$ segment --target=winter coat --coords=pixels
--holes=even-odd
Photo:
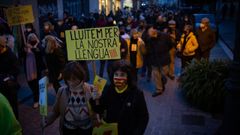
[[[169,35],[165,33],[163,33],[159,32],[156,38],[149,38],[148,41],[148,53],[151,65],[157,67],[161,67],[169,64],[170,62],[170,56],[169,52],[170,50],[174,45]]]
[[[145,45],[142,39],[140,38],[138,38],[137,47],[136,63],[136,67],[134,68],[141,68],[143,65],[143,56],[146,52]],[[131,44],[130,40],[126,42],[128,43],[128,50],[127,59],[130,63]]]
[[[184,38],[185,34],[182,35],[180,41],[177,46],[177,49],[182,51],[184,56],[191,56],[195,55],[196,51],[196,50],[198,47],[199,46],[196,38],[194,34],[193,33],[192,31],[191,34],[190,32],[186,39],[186,44],[184,50],[182,50],[183,48]]]
[[[103,112],[106,112],[106,115],[104,119],[107,123],[118,123],[118,129],[119,135],[143,135],[147,125],[149,117],[147,108],[143,93],[142,91],[138,90],[138,88],[136,87],[128,87],[127,90],[120,94],[116,92],[115,87],[113,86],[109,86],[103,91],[103,95],[100,99],[100,106],[98,110],[96,111],[103,115]]]
[[[211,50],[214,46],[216,42],[216,37],[215,32],[211,29],[209,28],[204,31],[203,31],[199,28],[196,33],[197,40],[199,44],[199,50],[200,48],[201,52],[210,51],[210,48]]]
[[[17,93],[17,88],[18,90],[19,86],[17,82],[17,76],[20,70],[19,69],[19,64],[17,58],[14,53],[13,53],[9,47],[8,46],[6,52],[0,53],[0,91],[3,94],[8,98],[13,95],[11,95],[11,91],[12,89],[14,93]],[[11,81],[4,81],[7,77],[11,78],[9,80]],[[14,82],[15,83],[10,83],[10,82]],[[6,96],[7,95],[9,95],[10,96]]]
[[[19,64],[16,56],[11,50],[8,46],[7,48],[8,49],[4,52],[0,54],[0,75],[6,75],[6,77],[9,75],[14,76],[16,78],[19,72]]]

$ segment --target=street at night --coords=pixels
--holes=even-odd
[[[240,3],[236,0],[151,0],[25,0],[2,0],[0,4],[0,135],[240,135],[240,91],[240,45],[238,41],[240,28],[239,23]]]

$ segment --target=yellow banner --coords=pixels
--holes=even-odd
[[[107,80],[103,78],[99,77],[101,76],[96,75],[94,79],[94,83],[93,81],[94,86],[96,86],[100,92],[101,94],[102,92],[103,91],[105,86],[107,82]]]
[[[48,113],[47,108],[48,104],[47,99],[47,91],[48,79],[46,76],[44,77],[43,78],[39,80],[39,102],[40,108],[39,112],[40,110],[40,115],[45,116],[47,116],[47,111]]]
[[[68,60],[103,60],[116,59],[120,59],[120,47],[119,34],[119,30],[117,26],[112,26],[114,27],[91,28],[87,29],[69,30],[65,31],[66,41],[67,44]]]
[[[118,124],[116,123],[105,123],[103,124],[98,127],[94,127],[93,130],[92,135],[118,135]]]
[[[30,5],[26,5],[24,6],[20,6],[8,8],[6,14],[8,22],[8,24],[12,26],[14,25],[18,25],[23,24],[30,23],[34,22],[34,18],[32,10],[32,6]]]

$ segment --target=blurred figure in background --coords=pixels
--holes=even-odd
[[[170,20],[168,23],[167,34],[169,34],[171,38],[171,40],[173,43],[173,45],[170,51],[170,61],[169,70],[168,77],[172,80],[174,80],[175,76],[174,72],[175,70],[175,62],[176,46],[179,40],[180,40],[180,36],[181,36],[179,32],[176,27],[176,22],[174,20]]]
[[[130,62],[134,69],[135,69],[134,72],[134,76],[136,77],[132,79],[135,79],[137,82],[138,75],[138,71],[141,67],[142,69],[143,63],[143,53],[144,55],[146,51],[144,42],[143,41],[140,37],[139,38],[138,31],[136,29],[132,29],[131,32],[131,36],[130,40],[129,49]]]
[[[53,84],[53,86],[57,94],[58,89],[60,88],[60,84],[59,82],[62,78],[62,74],[64,67],[66,63],[66,59],[64,55],[64,54],[59,46],[59,45],[54,37],[50,35],[47,35],[44,40],[46,48],[45,49],[45,56],[46,64],[48,71],[48,73],[49,83]]]
[[[30,33],[27,38],[27,42],[25,46],[25,52],[26,54],[24,67],[25,67],[26,78],[28,82],[28,84],[33,93],[34,103],[33,107],[35,110],[38,106],[39,96],[39,85],[38,81],[40,80],[42,71],[43,71],[44,67],[43,59],[42,55],[43,53],[41,52],[43,49],[40,44],[38,37],[33,33]]]
[[[190,63],[193,58],[196,58],[196,51],[199,46],[196,38],[193,32],[193,28],[192,25],[186,25],[184,28],[184,32],[181,37],[180,41],[177,46],[178,51],[182,53],[181,56],[182,65],[182,69],[184,69],[188,64],[189,63]]]
[[[7,45],[7,37],[6,35],[10,33],[8,26],[1,23],[0,24],[0,91],[8,100],[11,106],[16,117],[17,119],[18,117],[18,103],[17,96],[18,90],[20,87],[20,86],[17,81],[17,76],[19,72],[19,64],[16,56],[13,52]]]
[[[153,79],[156,89],[152,96],[155,97],[162,94],[165,89],[165,85],[167,81],[166,77],[168,74],[168,66],[170,63],[170,56],[169,52],[173,45],[170,36],[165,33],[159,32],[157,31],[156,27],[152,26],[151,26],[148,31],[149,38],[148,42],[150,47],[149,50],[150,57],[152,68],[152,75]]]
[[[216,37],[215,33],[210,27],[210,23],[208,18],[202,18],[201,23],[199,28],[196,32],[197,40],[199,44],[199,49],[197,51],[197,58],[200,60],[202,58],[209,60],[210,53],[211,49],[215,46],[216,41]]]
[[[83,69],[78,62],[70,62],[65,66],[63,73],[63,78],[66,83],[66,86],[61,87],[58,92],[56,98],[55,105],[54,103],[53,109],[48,115],[45,122],[41,126],[47,126],[51,124],[59,117],[60,119],[59,125],[60,135],[92,135],[93,126],[95,117],[95,113],[93,111],[96,103],[100,96],[94,86],[89,84],[85,82],[85,74]]]

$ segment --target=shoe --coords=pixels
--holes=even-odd
[[[156,97],[162,94],[162,92],[154,92],[152,95],[152,97]]]
[[[35,102],[33,106],[34,109],[37,109],[39,107],[39,103],[37,102]]]

